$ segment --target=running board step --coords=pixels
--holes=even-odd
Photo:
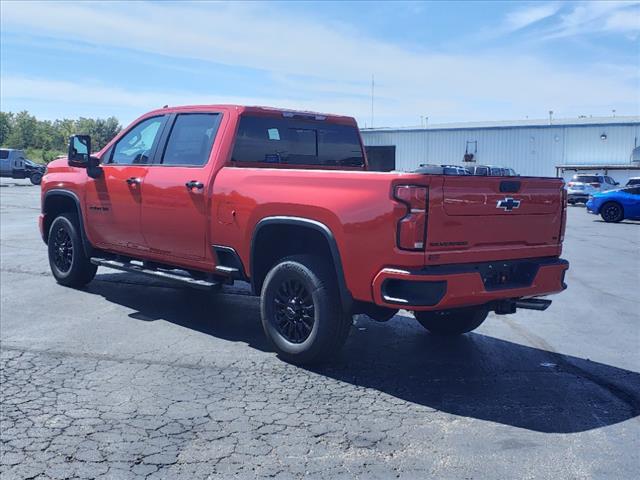
[[[239,269],[237,268],[219,265],[215,267],[216,272],[218,272],[222,274],[234,276],[239,274]]]
[[[92,264],[123,271],[143,274],[176,283],[178,283],[199,289],[208,290],[220,285],[220,282],[193,278],[178,274],[155,269],[145,268],[144,266],[121,261],[96,257],[92,257],[90,260]]]

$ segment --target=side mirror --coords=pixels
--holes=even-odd
[[[69,138],[68,157],[68,164],[71,166],[87,169],[87,174],[92,178],[98,178],[102,175],[102,170],[99,164],[100,162],[98,158],[91,156],[91,137],[88,135],[74,135]]]
[[[68,165],[81,168],[87,168],[89,163],[89,159],[91,151],[91,139],[89,135],[74,135],[69,138],[68,155]]]

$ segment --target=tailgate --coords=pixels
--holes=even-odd
[[[558,213],[562,202],[561,193],[562,184],[557,182],[553,179],[537,178],[507,179],[503,177],[444,177],[443,194],[444,208],[447,215],[481,216],[492,217],[496,216],[543,215]]]
[[[563,208],[563,181],[555,178],[517,177],[446,176],[443,180],[440,194],[441,202],[430,205],[428,223],[428,235],[427,259],[435,252],[445,252],[455,250],[461,253],[483,253],[485,255],[467,256],[459,261],[471,261],[494,258],[499,259],[543,256],[555,252],[554,250],[534,247],[559,247]]]

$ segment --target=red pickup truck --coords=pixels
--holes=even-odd
[[[52,161],[42,182],[42,211],[39,221],[54,278],[63,285],[80,287],[94,279],[98,265],[141,273],[201,289],[211,289],[237,280],[249,282],[255,295],[260,295],[263,329],[279,354],[292,362],[311,362],[333,355],[345,342],[355,313],[364,313],[379,321],[389,320],[400,308],[414,312],[416,319],[433,334],[461,334],[480,326],[490,310],[503,315],[521,308],[544,310],[551,302],[538,297],[562,291],[568,263],[560,257],[565,226],[566,200],[561,178],[450,176],[437,167],[426,167],[412,173],[370,172],[356,121],[349,117],[257,107],[216,105],[165,108],[142,115],[99,152],[91,153],[91,139],[84,135],[71,136],[68,159]]]

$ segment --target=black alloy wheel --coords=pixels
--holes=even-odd
[[[609,202],[602,206],[601,212],[601,216],[605,222],[614,223],[619,222],[623,219],[624,213],[622,207],[618,203],[614,202]]]
[[[307,289],[301,282],[296,279],[289,279],[282,282],[273,298],[276,323],[276,328],[282,336],[292,343],[299,344],[305,341],[310,335],[313,329],[315,312],[313,300]]]
[[[74,252],[72,239],[68,231],[62,225],[55,230],[53,238],[53,248],[54,256],[53,261],[55,265],[61,273],[68,273],[70,270],[73,263],[73,256]]]
[[[63,285],[76,288],[84,286],[94,278],[98,267],[92,264],[83,246],[79,219],[74,213],[64,212],[53,220],[49,229],[48,242],[48,255],[51,271],[57,282]]]

